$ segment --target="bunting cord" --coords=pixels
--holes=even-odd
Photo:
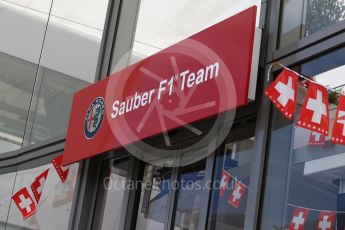
[[[345,97],[344,89],[340,92],[329,86],[326,86],[319,83],[309,78],[304,76],[293,70],[287,67],[280,63],[273,63],[275,64],[271,64],[271,65],[268,72],[268,78],[269,80],[270,73],[274,65],[278,65],[294,73],[300,77],[301,78],[305,80],[322,86],[327,89],[327,90],[340,95],[344,95]]]
[[[345,214],[345,211],[335,211],[325,210],[317,209],[309,208],[301,206],[300,206],[293,204],[288,203],[287,206],[293,207],[295,208],[299,208],[306,209],[317,212],[332,212],[336,213]]]

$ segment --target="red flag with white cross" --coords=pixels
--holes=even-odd
[[[242,182],[238,181],[237,181],[233,189],[231,194],[228,199],[227,202],[235,208],[237,209],[239,206],[243,198],[246,191],[246,187]]]
[[[58,174],[62,182],[65,182],[67,178],[69,172],[69,168],[65,168],[62,164],[63,155],[61,155],[52,160],[52,162],[56,171]]]
[[[328,135],[329,127],[328,94],[327,89],[324,87],[315,83],[310,82],[308,91],[304,101],[299,120],[296,126],[298,126],[320,133],[324,135]]]
[[[36,177],[32,184],[30,186],[35,199],[37,204],[38,204],[42,194],[44,185],[46,181],[48,175],[49,169],[48,169]]]
[[[334,123],[332,137],[332,141],[333,143],[342,144],[344,145],[345,143],[345,97],[344,95],[340,95],[339,100],[336,116]]]
[[[333,227],[335,223],[335,217],[336,213],[335,212],[321,211],[319,217],[318,221],[317,230],[333,230]]]
[[[326,136],[316,132],[312,131],[311,132],[309,140],[309,145],[314,146],[321,146],[325,145],[326,141]]]
[[[296,73],[284,68],[275,81],[266,89],[265,94],[285,117],[289,119],[292,119],[296,107],[297,101],[298,76]]]
[[[304,228],[308,218],[310,210],[306,208],[296,208],[294,211],[292,219],[288,228],[288,230],[304,230]]]
[[[220,197],[223,197],[225,192],[227,189],[229,185],[229,183],[231,179],[231,174],[226,171],[227,170],[222,170],[222,175],[220,187],[220,192],[219,190]]]
[[[27,189],[28,188],[23,188],[11,197],[13,198],[12,199],[20,211],[22,215],[24,220],[28,218],[36,213],[36,205],[30,195]]]

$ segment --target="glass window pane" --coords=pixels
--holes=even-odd
[[[284,0],[283,12],[281,30],[280,47],[282,47],[298,40],[302,38],[313,34],[325,28],[343,21],[345,17],[345,1],[343,0]]]
[[[42,86],[40,90],[40,96],[38,100],[38,104],[34,119],[34,124],[30,139],[31,144],[53,137],[61,136],[65,134],[69,119],[71,105],[74,92],[75,92],[88,85],[88,83],[79,79],[45,68],[46,69],[42,69],[43,78],[42,82]]]
[[[132,54],[131,63],[134,63],[147,57],[178,42],[219,22],[255,4],[259,7],[262,5],[260,0],[241,1],[235,0],[200,0],[196,5],[194,0],[162,0],[158,1],[152,0],[141,0],[140,10],[138,18],[134,44]]]
[[[111,167],[108,166],[104,169],[110,172],[110,175],[106,177],[101,185],[105,191],[101,198],[99,211],[101,216],[99,220],[94,220],[98,222],[94,228],[94,229],[107,230],[112,230],[121,229],[121,225],[122,220],[126,217],[122,216],[122,212],[124,204],[124,197],[126,190],[128,171],[128,159],[123,160],[119,160],[114,162]]]
[[[247,199],[250,177],[252,160],[254,152],[254,145],[255,141],[254,137],[249,139],[240,141],[234,143],[226,144],[224,152],[218,154],[216,158],[215,175],[214,181],[215,181],[216,188],[212,194],[208,225],[208,230],[227,229],[244,229],[244,224],[246,215]]]
[[[166,216],[168,213],[167,206],[168,208],[169,197],[171,178],[171,168],[159,168],[148,164],[145,168],[143,180],[143,186],[141,191],[141,195],[140,202],[138,210],[138,215],[136,225],[136,230],[163,230],[166,222]]]
[[[30,186],[30,185],[38,175],[48,168],[50,168],[48,176],[44,186],[42,195],[38,205],[36,214],[25,220],[24,220],[17,206],[12,201],[7,224],[7,229],[33,229],[38,230],[42,229],[57,230],[68,229],[72,205],[72,203],[74,196],[76,181],[78,170],[78,164],[69,165],[70,170],[66,181],[62,183],[52,164],[50,164],[34,168],[18,171],[14,188],[14,192],[18,191],[25,186]]]
[[[49,8],[51,1],[45,1],[39,0],[27,2],[27,1],[12,0],[8,1],[0,1],[0,29],[1,33],[0,40],[0,153],[18,149],[22,146],[27,119],[33,91],[36,78],[37,66],[41,52],[48,16]]]
[[[335,220],[333,229],[345,229],[344,183],[345,157],[345,147],[342,145],[336,145],[331,142],[332,129],[329,136],[324,136],[296,126],[296,119],[299,118],[302,105],[307,89],[302,83],[299,87],[298,107],[294,122],[289,122],[278,112],[274,112],[272,133],[270,142],[271,144],[269,151],[269,163],[267,171],[265,196],[264,199],[262,229],[273,229],[286,228],[293,222],[296,208],[306,208],[309,212],[309,216],[302,215],[305,219],[305,225],[304,229],[316,229],[320,223],[319,219],[322,212],[334,214]],[[319,83],[323,85],[329,86],[340,91],[345,86],[345,80],[343,76],[345,68],[345,62],[344,58],[345,53],[345,49],[343,48],[296,67],[297,71],[306,76],[310,77]],[[329,106],[330,120],[331,128],[333,125],[338,101],[336,95],[329,92]]]
[[[0,128],[0,152],[5,152],[18,149],[22,146],[23,139],[29,108],[37,70],[37,65],[25,61],[0,52]]]
[[[200,215],[200,211],[203,203],[202,197],[206,187],[204,177],[205,179],[205,175],[206,159],[192,165],[181,168],[179,176],[179,189],[177,197],[177,201],[176,210],[174,216],[174,230],[193,230],[198,229]]]
[[[79,0],[74,1],[58,0],[54,0],[52,7],[52,12],[50,17],[41,57],[38,78],[41,79],[41,84],[38,94],[37,103],[33,109],[33,122],[26,131],[26,139],[25,143],[35,143],[50,138],[62,136],[66,133],[73,94],[79,90],[94,82],[104,24],[108,5],[108,0],[91,0],[86,2]]]

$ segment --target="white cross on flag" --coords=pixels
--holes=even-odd
[[[246,191],[246,187],[242,182],[238,181],[235,185],[233,190],[227,201],[227,202],[235,208],[237,209],[239,206],[243,198]]]
[[[24,220],[28,218],[36,213],[36,205],[30,195],[27,189],[28,188],[22,188],[22,189],[12,196],[12,199],[20,211],[22,215]]]
[[[292,219],[290,224],[288,228],[288,230],[304,230],[304,227],[307,221],[309,214],[310,210],[306,208],[296,208],[294,211]]]
[[[326,141],[326,136],[316,132],[312,131],[311,132],[309,140],[309,145],[314,146],[321,146],[325,145]]]
[[[46,170],[38,176],[37,176],[33,182],[30,186],[37,204],[38,204],[42,194],[44,185],[46,181],[48,175],[49,169],[49,168]]]
[[[336,117],[334,123],[332,137],[332,142],[338,144],[345,144],[345,97],[344,95],[340,95],[339,99],[338,108],[336,113]]]
[[[227,190],[229,183],[231,179],[231,175],[226,170],[222,170],[222,177],[220,187],[220,192],[219,190],[220,197],[223,197],[226,190]]]
[[[321,211],[319,216],[317,230],[332,230],[335,222],[335,212],[331,212]]]
[[[292,119],[295,109],[297,102],[298,75],[290,70],[284,68],[283,70],[273,83],[266,89],[265,94],[286,118]]]
[[[61,155],[52,160],[52,162],[62,182],[65,182],[67,178],[69,172],[69,168],[66,168],[62,166],[62,163],[63,155]]]
[[[320,133],[324,135],[328,135],[329,127],[328,94],[327,89],[322,86],[312,82],[310,82],[308,91],[304,101],[299,120],[297,124],[298,126]]]

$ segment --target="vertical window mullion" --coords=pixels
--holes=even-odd
[[[173,228],[174,224],[174,214],[176,211],[176,200],[178,193],[178,189],[179,188],[175,189],[174,184],[179,181],[179,168],[175,167],[174,167],[172,171],[170,186],[171,186],[169,194],[169,198],[168,215],[166,215],[165,225],[165,229],[167,230],[171,230]]]
[[[215,161],[216,154],[214,153],[213,153],[207,157],[206,167],[205,174],[205,186],[209,186],[208,187],[204,189],[203,196],[203,200],[207,202],[205,206],[204,204],[201,209],[200,217],[199,221],[198,230],[206,230],[207,228],[209,209],[211,200],[212,190],[214,189],[213,182],[214,173]]]

